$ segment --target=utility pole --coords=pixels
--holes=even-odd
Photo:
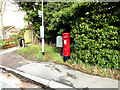
[[[44,57],[45,52],[44,51],[44,21],[43,17],[44,19],[43,14],[43,0],[42,1],[42,11],[39,10],[39,17],[42,17],[42,26],[40,26],[40,36],[42,39],[42,54]]]
[[[42,30],[43,28],[43,32],[44,34],[44,27],[43,14],[43,0],[42,1],[42,28],[43,26]],[[45,54],[44,49],[44,36],[43,34],[42,42],[42,55],[44,55]]]

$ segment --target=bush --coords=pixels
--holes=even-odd
[[[57,34],[67,33],[66,32],[71,34],[71,47],[72,53],[71,57],[73,61],[72,62],[75,60],[78,64],[82,61],[81,60],[86,63],[88,63],[102,67],[106,67],[110,68],[119,69],[120,71],[120,67],[118,66],[119,62],[118,63],[120,56],[120,36],[118,40],[118,36],[120,32],[120,10],[118,9],[119,5],[119,3],[113,2],[115,3],[107,2],[95,2],[97,3],[91,2],[86,2],[60,3],[51,3],[49,2],[44,5],[44,14],[45,24],[44,22],[45,28],[45,37],[46,39],[55,43]],[[39,34],[40,34],[39,29],[41,23],[40,20],[42,19],[37,17],[39,16],[35,13],[41,9],[37,7],[39,6],[35,6],[35,3],[21,3],[21,5],[25,11],[26,11],[28,16],[28,20],[32,22],[34,26],[34,30]],[[32,9],[35,8],[35,10]],[[29,12],[31,11],[32,13]]]
[[[73,40],[74,41],[72,45],[71,46],[72,53],[71,58],[77,62],[78,63],[80,63],[80,59],[81,60],[86,63],[89,63],[94,65],[98,65],[99,67],[108,68],[112,68],[120,70],[119,63],[120,53],[119,49],[120,50],[118,38],[118,31],[119,29],[113,26],[104,26],[104,28],[95,30],[91,28],[90,23],[89,25],[85,23],[79,22],[74,26],[73,25],[73,29],[71,33],[71,37]],[[76,27],[76,26],[80,26],[81,27]]]

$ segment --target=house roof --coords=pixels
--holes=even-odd
[[[6,32],[12,28],[16,28],[18,30],[20,30],[15,27],[13,26],[10,27],[9,25],[8,28],[5,30],[3,31]]]
[[[11,27],[13,26],[4,26],[4,31]]]

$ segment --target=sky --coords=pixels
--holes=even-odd
[[[24,28],[24,18],[25,12],[19,11],[18,12],[19,8],[18,5],[13,4],[8,1],[7,1],[4,14],[3,15],[3,26],[15,26],[15,27],[20,29]],[[10,1],[11,1],[12,0],[10,0]]]

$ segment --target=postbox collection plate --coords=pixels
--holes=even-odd
[[[64,40],[64,44],[67,44],[67,40]]]

